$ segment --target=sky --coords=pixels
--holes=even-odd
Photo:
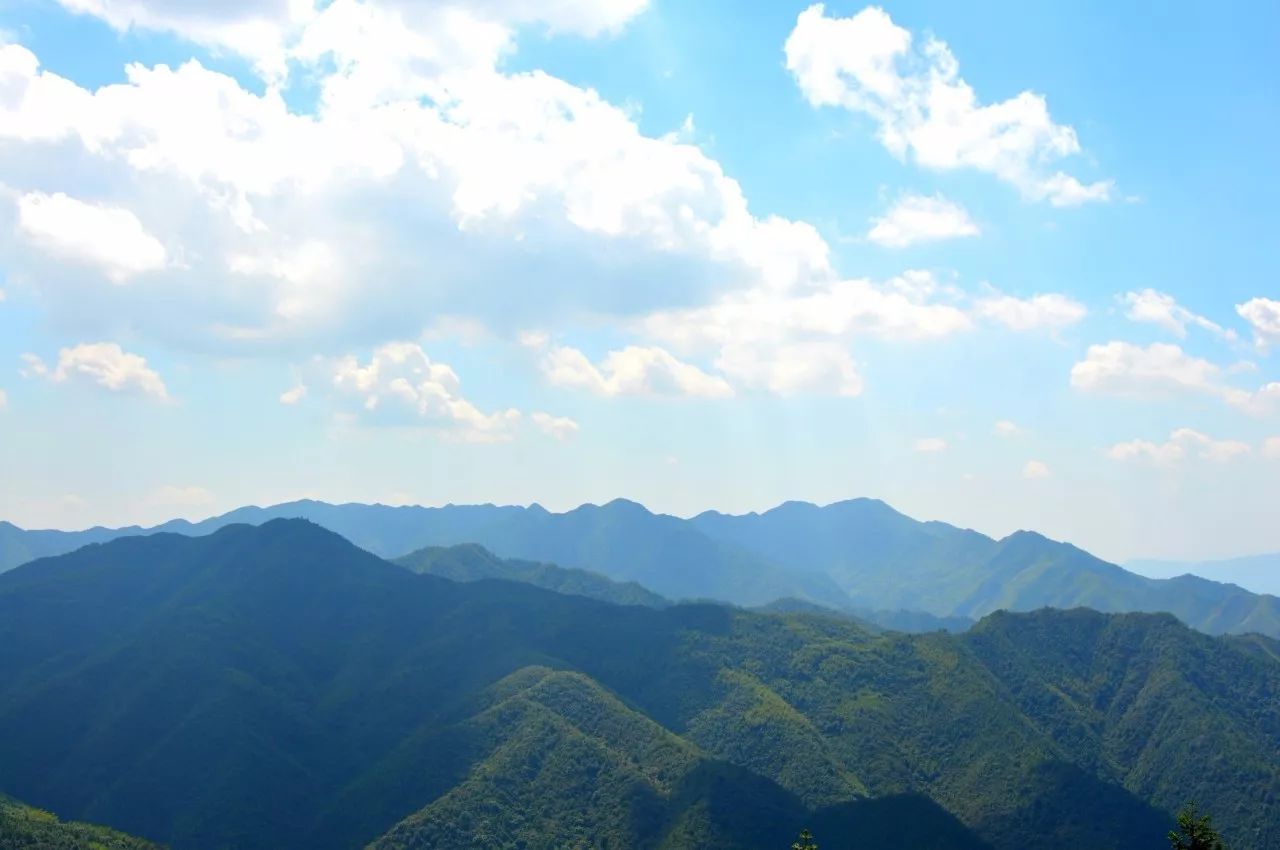
[[[627,496],[665,513],[763,510],[789,499],[881,498],[906,513],[1002,535],[1028,527],[1108,557],[1213,558],[1280,550],[1280,147],[1280,7],[1271,2],[1134,4],[697,2],[658,0],[226,0],[0,0],[0,517],[29,528],[150,523],[302,497],[397,504],[538,503],[555,510]]]

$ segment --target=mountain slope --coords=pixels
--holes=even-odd
[[[584,570],[563,568],[550,564],[514,559],[502,559],[477,544],[459,544],[451,547],[428,547],[398,558],[394,562],[417,573],[434,575],[456,581],[474,581],[484,579],[500,579],[527,583],[560,593],[574,594],[617,604],[665,607],[669,601],[634,582],[615,582],[599,574]]]
[[[1190,633],[1169,615],[1128,615],[1117,617],[1079,609],[1040,612],[1033,618],[999,613],[983,620],[963,638],[988,667],[997,671],[1026,715],[1088,769],[1123,776],[1125,788],[1171,811],[1183,801],[1213,795],[1215,816],[1233,820],[1233,846],[1264,847],[1280,841],[1274,810],[1280,799],[1280,777],[1275,764],[1280,747],[1280,725],[1274,716],[1256,714],[1256,706],[1280,700],[1280,668],[1273,657],[1259,657],[1248,651],[1249,638],[1219,640]]]
[[[1125,662],[1084,670],[1051,660],[1067,646],[1072,660],[1092,646],[1073,643],[1074,623],[1047,612],[1009,616],[1036,637],[986,641],[951,635],[874,635],[829,616],[755,614],[713,605],[618,606],[505,581],[456,583],[388,564],[309,522],[277,521],[259,527],[233,526],[201,539],[168,534],[120,540],[25,566],[0,577],[0,759],[9,791],[56,811],[193,848],[340,848],[369,843],[416,813],[428,815],[392,838],[412,843],[417,827],[454,824],[450,847],[504,846],[485,829],[541,816],[557,836],[576,826],[688,848],[750,819],[752,807],[774,812],[779,834],[822,823],[832,847],[860,842],[858,813],[901,811],[972,847],[974,835],[999,850],[1027,847],[1161,848],[1178,788],[1216,813],[1229,838],[1276,850],[1274,797],[1280,706],[1273,641],[1199,636],[1167,617],[1099,617],[1124,633]],[[1050,697],[1087,685],[1088,706],[1127,687],[1131,670],[1150,670],[1153,687],[1179,672],[1166,658],[1195,660],[1177,681],[1179,712],[1136,711],[1111,726],[1060,718]],[[610,778],[612,808],[646,814],[623,825],[580,794],[563,793],[586,758]],[[1094,728],[1100,741],[1153,740],[1159,758],[1119,758],[1120,749],[1076,747]],[[1199,753],[1236,751],[1246,743],[1256,754],[1235,773],[1230,763],[1198,771]],[[1232,671],[1240,681],[1230,687],[1199,670]],[[1167,786],[1147,780],[1152,769],[1177,778]],[[656,784],[645,776],[688,776]]]
[[[0,846],[8,850],[162,850],[159,845],[102,827],[73,822],[63,822],[51,813],[24,805],[0,794]]]

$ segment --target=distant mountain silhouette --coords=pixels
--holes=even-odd
[[[1248,592],[1240,587],[1189,577],[1155,580],[1136,575],[1069,545],[1023,530],[1000,540],[943,523],[915,521],[877,500],[857,499],[821,506],[791,501],[764,513],[735,516],[708,512],[688,520],[650,512],[638,503],[618,499],[601,506],[586,505],[561,514],[540,508],[482,505],[423,508],[299,501],[266,508],[246,507],[196,524],[178,520],[150,530],[202,535],[231,523],[260,524],[276,518],[305,518],[336,532],[380,557],[395,558],[426,547],[478,544],[502,559],[528,560],[597,573],[617,582],[631,582],[670,600],[708,599],[755,607],[790,597],[893,627],[956,629],[993,611],[1085,606],[1108,612],[1171,612],[1190,625],[1211,634],[1257,632],[1280,638],[1280,598]],[[140,530],[29,533],[8,525],[0,527],[0,553],[51,554]]]
[[[1280,595],[1280,552],[1228,559],[1199,561],[1180,561],[1145,559],[1137,559],[1126,562],[1125,567],[1138,574],[1154,578],[1173,578],[1185,575],[1190,575],[1213,581],[1234,584],[1254,593]]]

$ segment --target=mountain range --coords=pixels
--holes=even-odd
[[[1280,595],[1280,553],[1270,553],[1229,559],[1202,561],[1181,561],[1146,559],[1137,559],[1126,562],[1125,567],[1138,574],[1154,578],[1170,578],[1187,575],[1192,575],[1221,582],[1235,584],[1257,593]]]
[[[1024,530],[999,540],[940,522],[919,522],[874,499],[855,499],[822,506],[792,501],[760,514],[729,515],[709,511],[689,519],[653,513],[638,504],[620,499],[601,506],[586,505],[561,514],[539,507],[478,505],[429,508],[297,501],[265,508],[245,507],[198,523],[176,520],[153,528],[93,529],[81,532],[28,531],[0,522],[0,569],[121,536],[157,531],[199,535],[236,523],[259,524],[277,518],[307,518],[383,558],[399,558],[422,548],[478,544],[500,558],[540,562],[597,573],[617,582],[632,583],[669,600],[708,599],[756,608],[792,598],[891,627],[961,628],[992,611],[1084,606],[1107,612],[1170,612],[1193,627],[1212,634],[1257,632],[1280,638],[1280,598],[1189,575],[1159,580],[1137,575],[1075,547]]]
[[[1264,636],[1205,636],[1166,614],[1105,614],[1082,609],[989,614],[964,634],[872,633],[846,618],[810,613],[759,613],[719,604],[618,604],[501,579],[452,580],[392,563],[307,520],[276,520],[192,537],[169,533],[127,537],[32,562],[0,576],[0,791],[54,812],[184,848],[685,848],[783,848],[807,825],[825,846],[945,848],[1163,848],[1174,810],[1191,798],[1209,809],[1233,847],[1280,849],[1280,644]],[[416,558],[417,568],[452,560],[438,551]]]

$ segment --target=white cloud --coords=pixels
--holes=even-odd
[[[1234,332],[1226,331],[1219,325],[1204,317],[1194,313],[1178,304],[1172,296],[1148,288],[1141,291],[1129,292],[1120,297],[1121,303],[1127,306],[1126,317],[1133,321],[1155,324],[1165,329],[1178,338],[1186,338],[1187,325],[1193,325],[1217,335],[1234,338]]]
[[[1025,433],[1024,429],[1019,426],[1015,423],[1009,420],[1000,420],[995,423],[993,430],[996,435],[1005,438],[1012,438],[1021,436]]]
[[[159,240],[148,231],[130,210],[108,205],[87,203],[61,193],[49,194],[32,192],[17,198],[18,231],[34,245],[53,256],[99,267],[112,282],[122,283],[135,275],[164,268],[168,253]]]
[[[784,396],[807,394],[854,397],[862,393],[864,385],[855,362],[845,346],[839,342],[805,341],[787,342],[746,341],[726,343],[714,361],[718,369],[742,386]]]
[[[828,17],[822,4],[816,4],[801,13],[785,45],[786,64],[806,98],[814,107],[835,106],[866,115],[877,123],[879,140],[895,156],[937,170],[971,168],[988,173],[1016,187],[1025,197],[1063,207],[1110,199],[1113,191],[1111,180],[1085,184],[1061,171],[1052,171],[1050,163],[1081,152],[1074,128],[1052,122],[1044,96],[1028,91],[998,103],[982,105],[971,87],[959,76],[959,64],[945,43],[932,37],[917,46],[910,31],[896,25],[884,10],[871,6],[848,18]]]
[[[1280,409],[1280,382],[1271,382],[1252,392],[1232,388],[1228,388],[1223,391],[1224,396],[1230,404],[1247,413],[1260,416],[1272,414]]]
[[[534,412],[530,417],[536,427],[545,434],[559,440],[564,441],[576,435],[579,430],[579,423],[568,417],[554,416],[545,412]]]
[[[900,248],[923,242],[931,242],[978,235],[979,229],[962,206],[939,195],[931,197],[911,194],[902,198],[882,217],[873,221],[867,237],[870,241],[887,247]]]
[[[1105,344],[1092,345],[1088,348],[1085,359],[1075,364],[1071,371],[1071,386],[1083,391],[1140,397],[1186,391],[1213,394],[1221,393],[1221,369],[1209,361],[1186,354],[1178,345],[1156,343],[1144,348],[1127,342],[1113,341]]]
[[[601,396],[683,396],[713,398],[725,398],[733,395],[733,389],[724,378],[706,373],[697,367],[679,360],[662,348],[635,346],[609,352],[598,366],[590,361],[582,351],[571,347],[554,345],[543,355],[540,366],[551,385],[580,388]]]
[[[1015,331],[1027,331],[1041,329],[1055,330],[1080,322],[1088,313],[1084,305],[1067,296],[1055,293],[1036,295],[1023,299],[1008,295],[994,295],[978,300],[973,311],[980,317],[997,322]]]
[[[135,393],[163,400],[168,398],[168,392],[159,374],[149,367],[144,357],[124,351],[117,343],[84,343],[60,350],[57,365],[51,369],[38,356],[29,353],[22,356],[26,364],[25,375],[39,377],[58,383],[69,381],[87,381],[115,392]]]
[[[543,72],[501,73],[495,53],[476,65],[437,45],[426,62],[420,40],[453,38],[464,51],[497,23],[501,44],[522,20],[586,32],[620,21],[642,4],[620,3],[607,15],[586,4],[492,3],[447,9],[448,27],[427,26],[445,13],[436,3],[373,8],[342,1],[301,22],[299,75],[315,75],[322,91],[316,114],[294,114],[274,86],[258,94],[192,60],[178,67],[129,65],[122,83],[90,91],[40,68],[36,56],[20,45],[0,46],[0,140],[24,155],[0,158],[0,181],[7,161],[37,164],[50,175],[72,165],[117,189],[116,206],[138,209],[163,244],[183,245],[182,268],[171,267],[167,313],[145,291],[114,301],[152,324],[145,329],[178,344],[241,346],[326,334],[348,341],[353,327],[365,342],[417,333],[424,313],[499,311],[512,323],[564,314],[564,305],[641,312],[679,302],[717,285],[791,289],[832,279],[828,244],[806,222],[752,215],[740,185],[698,147],[671,136],[645,137],[628,110]],[[51,293],[48,308],[83,317],[82,282],[53,282],[20,262],[12,273]],[[211,8],[200,15],[243,22],[257,13],[246,5],[240,17]],[[505,283],[518,276],[526,282],[517,298]],[[362,18],[385,13],[400,23]]]
[[[1024,466],[1022,472],[1023,477],[1030,480],[1042,479],[1050,477],[1052,473],[1048,465],[1042,461],[1034,460],[1030,460]]]
[[[6,409],[8,405],[8,397],[6,392],[2,389],[0,389],[0,410]]]
[[[362,33],[342,30],[376,13],[387,22],[379,32],[396,36],[389,44],[401,45],[412,40],[406,34],[417,35],[425,59],[491,61],[511,47],[510,27],[537,23],[554,33],[572,33],[589,36],[616,31],[647,7],[648,0],[487,0],[476,2],[419,3],[412,0],[393,0],[376,5],[341,0],[325,6],[312,0],[232,0],[215,4],[190,3],[185,0],[58,0],[66,9],[102,19],[119,32],[140,29],[171,32],[205,46],[233,51],[251,59],[259,73],[272,81],[286,75],[288,59],[301,53],[316,29],[327,30],[355,41]],[[390,22],[399,23],[404,31],[397,33]]]
[[[940,294],[950,296],[929,272],[911,271],[882,284],[863,279],[833,281],[798,292],[781,292],[762,286],[728,294],[704,306],[652,313],[640,322],[641,331],[683,352],[715,352],[715,367],[738,383],[786,395],[799,392],[858,395],[863,385],[849,350],[850,342],[861,334],[896,340],[926,339],[946,336],[972,327],[970,318],[963,309],[940,299]]]
[[[279,402],[284,405],[295,405],[303,399],[307,393],[307,388],[304,384],[300,383],[282,393],[279,397]]]
[[[1139,398],[1161,397],[1188,393],[1216,397],[1245,412],[1264,416],[1280,407],[1280,382],[1269,383],[1252,392],[1225,384],[1223,368],[1206,360],[1186,354],[1178,345],[1157,343],[1144,348],[1127,342],[1113,341],[1088,347],[1085,359],[1076,363],[1071,370],[1070,386],[1081,391]]]
[[[210,47],[229,48],[254,60],[261,71],[277,76],[284,73],[284,31],[293,20],[291,8],[301,13],[307,5],[286,0],[232,0],[216,4],[194,4],[177,0],[154,2],[150,0],[57,0],[67,10],[97,17],[121,33],[135,28],[174,32],[194,42]]]
[[[1276,460],[1280,460],[1280,436],[1274,436],[1266,439],[1263,444],[1262,453],[1265,458]]]
[[[1248,444],[1233,440],[1215,440],[1200,432],[1187,428],[1174,430],[1166,442],[1159,444],[1140,439],[1114,444],[1108,451],[1108,457],[1118,461],[1145,460],[1160,465],[1171,465],[1186,459],[1190,450],[1195,450],[1200,458],[1217,462],[1225,462],[1249,453],[1252,449]]]
[[[708,306],[656,313],[645,319],[645,327],[656,336],[682,346],[742,344],[754,341],[779,343],[799,337],[848,337],[865,334],[891,339],[916,339],[945,336],[971,327],[971,320],[961,308],[932,299],[938,284],[928,272],[915,271],[881,285],[865,279],[837,281],[803,293],[785,294],[758,289],[725,296]]]
[[[1252,325],[1258,347],[1263,349],[1273,344],[1280,344],[1280,300],[1258,297],[1236,306],[1237,313]]]
[[[285,320],[316,314],[340,299],[338,291],[344,284],[345,280],[339,255],[321,240],[309,240],[298,246],[278,254],[236,254],[228,257],[228,268],[234,274],[248,277],[268,279],[275,288],[275,313]]]
[[[937,453],[945,451],[948,446],[947,440],[936,437],[926,437],[917,439],[914,444],[914,450],[918,453]]]
[[[446,436],[474,442],[490,442],[510,440],[521,416],[518,410],[508,409],[485,414],[460,394],[461,382],[454,370],[446,364],[433,362],[419,345],[409,342],[392,342],[379,347],[365,364],[350,354],[331,365],[332,386],[339,395],[358,400],[362,417],[375,422],[423,425],[437,429]]]

